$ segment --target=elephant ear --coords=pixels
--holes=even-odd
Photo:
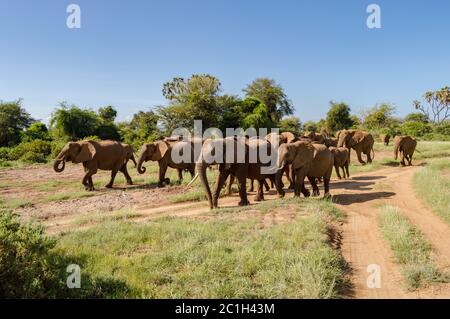
[[[162,159],[168,151],[169,147],[167,143],[163,141],[159,141],[154,143],[155,147],[155,150],[152,156],[151,160],[154,161],[158,161]]]
[[[89,161],[93,159],[96,153],[96,149],[94,145],[90,142],[83,142],[79,145],[81,146],[80,151],[73,161],[73,163],[80,163]]]

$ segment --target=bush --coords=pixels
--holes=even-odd
[[[57,274],[51,266],[51,256],[49,252],[55,245],[55,241],[44,236],[42,228],[22,225],[18,221],[17,216],[8,212],[0,212],[0,298],[42,298],[46,296],[48,291],[53,291],[54,285],[58,283]]]
[[[429,134],[425,134],[421,139],[427,141],[450,141],[450,135],[446,135],[435,133],[427,133]]]
[[[4,161],[9,159],[9,156],[10,148],[6,147],[0,147],[0,160],[3,160]]]
[[[42,226],[21,225],[16,214],[6,211],[0,211],[0,298],[104,298],[110,296],[115,296],[123,298],[129,289],[122,281],[109,277],[92,277],[82,274],[81,281],[81,289],[67,289],[66,281],[68,274],[66,270],[68,265],[77,264],[83,267],[84,260],[78,258],[74,258],[61,253],[55,247],[56,241],[44,235]]]
[[[400,130],[401,134],[404,135],[410,135],[416,137],[421,137],[428,133],[432,133],[432,127],[428,124],[420,122],[406,122],[401,125]]]
[[[51,150],[50,157],[53,159],[57,157],[57,156],[61,151],[64,147],[67,142],[64,140],[58,139],[51,142]]]
[[[450,121],[448,121],[436,126],[435,125],[434,131],[435,133],[443,135],[448,135],[446,136],[450,137]]]
[[[26,162],[33,163],[45,163],[47,156],[51,154],[52,150],[52,143],[48,141],[38,140],[34,140],[30,142],[24,142],[13,148],[9,152],[9,160],[22,160]]]

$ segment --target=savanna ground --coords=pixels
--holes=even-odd
[[[237,207],[238,195],[222,197],[217,210],[209,210],[199,182],[188,188],[189,174],[180,186],[175,184],[176,172],[169,169],[170,187],[157,188],[157,165],[147,163],[147,173],[140,176],[130,164],[129,171],[136,185],[126,187],[124,177],[118,174],[114,190],[104,189],[110,172],[100,172],[93,177],[97,191],[85,192],[81,185],[82,167],[68,164],[62,174],[55,173],[50,165],[18,166],[0,169],[0,208],[13,210],[23,221],[42,224],[47,234],[57,239],[56,250],[81,266],[83,276],[113,281],[117,284],[105,297],[145,297],[150,298],[203,297],[334,298],[421,298],[450,297],[450,142],[420,142],[412,167],[401,167],[393,160],[392,147],[376,143],[374,164],[363,166],[357,164],[356,157],[352,152],[351,179],[338,181],[334,176],[331,187],[333,202],[316,199],[294,199],[289,192],[286,199],[278,199],[274,190],[269,191],[263,203],[253,203],[247,207]],[[378,265],[381,272],[381,287],[371,289],[367,287],[368,265]],[[215,172],[210,171],[209,176],[212,184]]]

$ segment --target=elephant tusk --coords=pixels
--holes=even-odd
[[[199,176],[199,175],[198,171],[195,176],[193,178],[188,184],[186,187],[188,188],[189,187],[194,183]]]

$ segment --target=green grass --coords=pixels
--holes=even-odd
[[[450,142],[438,142],[422,141],[418,141],[418,143],[415,154],[413,159],[426,159],[435,158],[450,157]]]
[[[327,221],[335,213],[327,211],[331,206],[317,202],[317,204],[327,206],[306,206],[313,210],[305,217],[304,215],[288,223],[263,227],[255,220],[238,221],[226,219],[203,221],[175,218],[165,218],[143,224],[120,220],[105,222],[89,230],[64,235],[58,239],[57,251],[62,253],[69,252],[76,258],[82,256],[84,261],[81,267],[83,275],[105,278],[113,278],[125,283],[125,291],[110,296],[161,298],[332,298],[342,297],[342,289],[347,286],[344,269],[345,263],[339,252],[330,247],[328,233],[330,225]],[[298,206],[299,211],[307,208]]]
[[[443,275],[438,271],[431,258],[432,252],[432,247],[424,238],[420,231],[407,220],[396,207],[387,205],[380,208],[379,221],[379,225],[383,235],[393,252],[396,261],[400,264],[403,275],[409,289],[413,290],[431,283],[444,281]]]
[[[0,201],[0,209],[13,209],[24,208],[32,205],[32,202],[21,198],[11,198],[5,199],[7,198],[1,198]]]
[[[112,213],[108,212],[99,213],[95,214],[89,214],[88,216],[84,216],[77,219],[74,222],[75,225],[82,226],[95,223],[95,224],[110,221],[125,221],[132,218],[138,217],[140,214],[135,212],[131,209],[122,209]]]
[[[46,196],[42,198],[43,203],[44,202],[52,202],[68,200],[74,199],[91,197],[96,195],[96,194],[92,192],[82,191],[72,191],[70,192],[66,192],[58,193]]]
[[[450,179],[444,176],[443,173],[450,169],[450,158],[445,158],[441,159],[437,159],[430,162],[430,164],[415,174],[414,179],[414,185],[417,196],[423,199],[425,203],[429,206],[431,210],[441,217],[444,221],[450,224]]]

